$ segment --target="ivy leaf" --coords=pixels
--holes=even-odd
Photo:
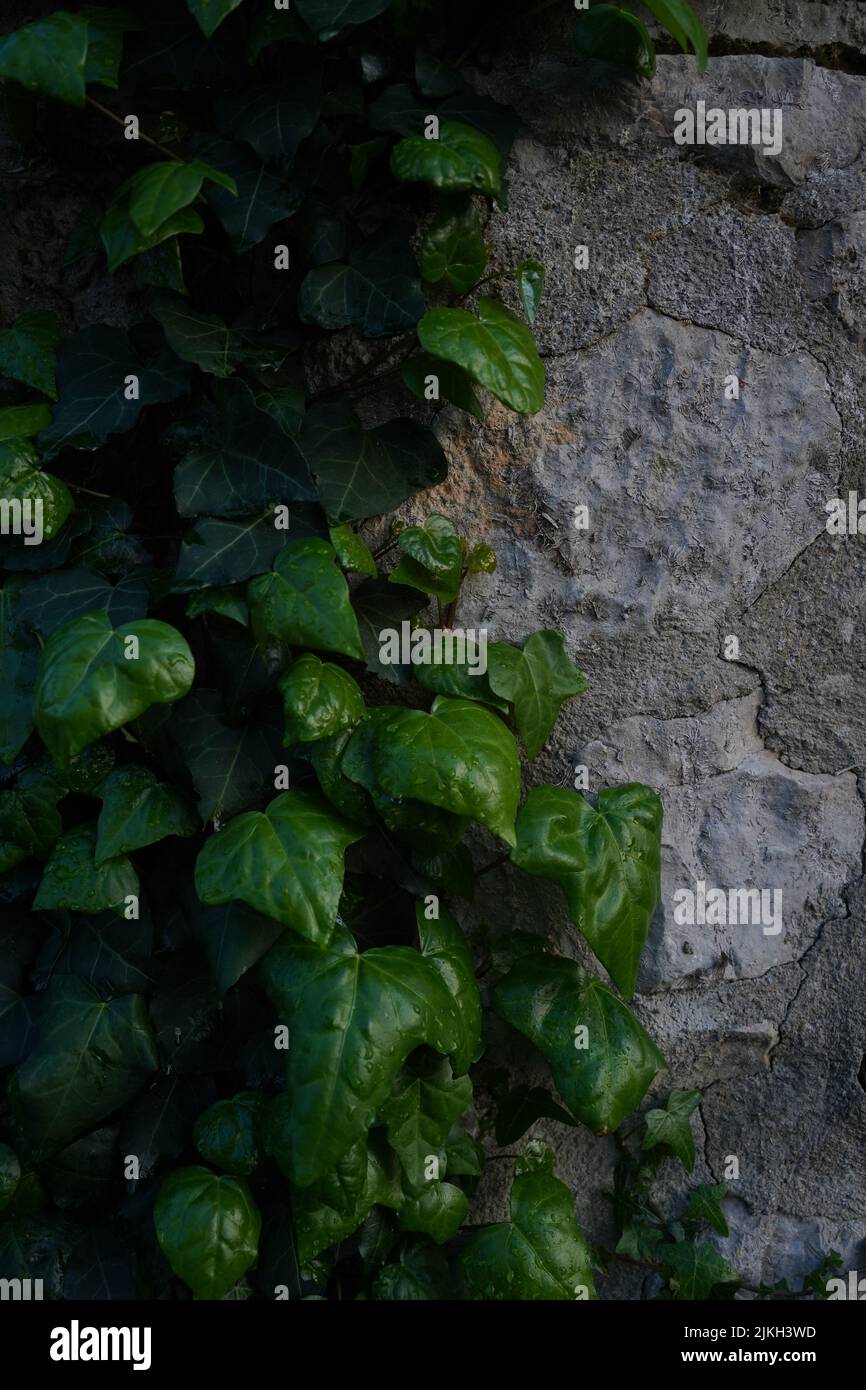
[[[634,783],[600,792],[595,806],[579,793],[556,787],[533,788],[519,815],[517,845],[511,860],[526,872],[557,881],[565,893],[573,920],[626,999],[632,995],[646,934],[659,898],[662,805],[650,788]]]
[[[210,586],[236,583],[267,571],[285,542],[284,533],[275,527],[273,517],[269,515],[240,521],[233,521],[217,518],[202,518],[185,536],[180,549],[174,587],[177,591],[185,592]]]
[[[112,771],[99,787],[98,792],[103,804],[97,824],[96,866],[101,866],[105,861],[157,842],[170,835],[189,836],[199,829],[199,822],[184,798],[173,787],[158,782],[151,770],[133,765],[126,765]]]
[[[521,262],[515,269],[515,275],[522,304],[528,321],[530,325],[534,323],[543,291],[545,279],[545,272],[544,267],[539,261],[529,259]]]
[[[478,307],[478,317],[461,308],[438,308],[427,311],[418,326],[418,336],[423,348],[434,355],[461,366],[470,376],[519,413],[537,413],[544,403],[545,368],[538,355],[530,329],[495,299],[481,297]]]
[[[572,1114],[596,1133],[612,1133],[641,1100],[658,1070],[666,1065],[663,1056],[627,1007],[595,978],[586,978],[575,961],[536,951],[517,962],[495,989],[495,1007],[500,1016],[530,1039],[546,1057],[559,1092]]]
[[[517,1173],[511,1187],[511,1219],[472,1234],[459,1257],[468,1297],[474,1300],[573,1300],[577,1297],[596,1298],[588,1245],[574,1218],[574,1199],[568,1188],[547,1171],[536,1169]]]
[[[196,891],[203,904],[220,904],[239,898],[255,910],[274,918],[321,947],[329,941],[338,909],[343,879],[344,850],[362,836],[358,829],[337,817],[316,792],[285,792],[273,800],[264,812],[246,812],[232,819],[224,830],[207,841],[197,858],[195,875]]]
[[[330,540],[335,549],[340,566],[344,571],[363,574],[376,578],[377,568],[373,556],[365,542],[350,526],[345,524],[330,528],[329,533]]]
[[[297,1233],[299,1259],[307,1264],[323,1251],[345,1239],[358,1229],[376,1203],[397,1209],[403,1200],[393,1155],[380,1153],[383,1146],[368,1142],[365,1135],[310,1187],[292,1189],[292,1213]],[[270,1117],[270,1135],[280,1149],[281,1126],[284,1122],[283,1107],[279,1098],[272,1106]]]
[[[298,312],[301,320],[331,330],[355,324],[366,337],[381,337],[403,332],[414,327],[424,312],[424,299],[407,227],[398,224],[384,226],[352,251],[348,263],[338,262],[313,268],[305,276],[298,293]]]
[[[177,356],[220,378],[230,376],[234,370],[232,333],[223,320],[216,315],[195,309],[179,296],[162,296],[151,306],[151,313],[163,327],[169,344]]]
[[[103,610],[115,626],[144,617],[148,604],[147,584],[141,576],[133,575],[113,585],[103,577],[84,568],[70,568],[53,571],[28,581],[21,594],[18,611],[20,621],[47,637],[64,624],[86,613]]]
[[[140,354],[123,330],[103,325],[83,329],[61,343],[57,355],[58,405],[54,407],[51,424],[39,435],[38,444],[44,455],[53,458],[65,445],[89,451],[100,447],[110,434],[132,429],[145,405],[175,400],[188,391],[189,369],[167,350],[149,358]],[[138,398],[127,400],[126,385],[130,375],[138,378]]]
[[[460,1076],[467,1072],[470,1065],[479,1059],[483,1052],[480,996],[474,973],[470,951],[460,926],[440,903],[438,918],[428,920],[424,905],[419,902],[416,906],[416,921],[421,952],[444,981],[456,1003],[461,1025],[461,1032],[458,1046],[453,1050],[452,1059],[455,1075]]]
[[[423,1301],[446,1300],[451,1297],[449,1271],[447,1261],[441,1252],[424,1245],[412,1245],[400,1251],[398,1262],[385,1265],[380,1268],[372,1288],[372,1299],[379,1301]]]
[[[49,425],[51,421],[51,408],[42,402],[33,402],[22,405],[0,408],[0,442],[11,441],[15,443],[31,438]]]
[[[708,49],[708,36],[688,0],[645,0],[647,7],[664,27],[674,38],[684,52],[688,52],[690,45],[698,60],[698,72],[703,73],[707,67]]]
[[[36,310],[20,315],[10,328],[0,331],[0,374],[26,384],[56,400],[55,365],[55,349],[62,335],[56,315],[52,311]]]
[[[196,1299],[222,1299],[256,1260],[262,1218],[245,1182],[230,1176],[218,1176],[202,1166],[190,1166],[173,1172],[162,1185],[154,1207],[154,1222],[158,1241],[175,1274],[187,1284]]]
[[[483,422],[484,412],[475,394],[468,376],[460,367],[424,352],[413,355],[403,366],[401,372],[403,382],[418,399],[424,401],[444,399]]]
[[[363,660],[363,653],[356,618],[349,601],[349,593],[345,578],[335,563],[335,551],[328,542],[314,538],[287,542],[276,558],[272,572],[254,579],[249,586],[250,613],[254,630],[276,637],[290,644],[339,653]]]
[[[391,153],[391,170],[400,181],[428,182],[437,189],[446,192],[473,192],[491,195],[498,193],[501,187],[500,160],[499,152],[494,143],[480,131],[456,121],[445,121],[441,124],[438,139],[427,139],[422,136],[410,136],[398,142]]]
[[[351,676],[338,665],[321,661],[312,653],[304,653],[292,664],[279,680],[279,689],[282,697],[285,726],[284,744],[288,746],[297,742],[310,742],[329,737],[353,726],[363,717],[365,708],[361,690]]]
[[[357,618],[366,661],[366,669],[388,683],[404,686],[410,684],[410,677],[405,667],[382,661],[380,633],[389,629],[399,634],[403,622],[412,620],[428,601],[416,590],[390,585],[388,578],[380,577],[379,579],[366,581],[352,592],[352,602]]]
[[[496,102],[490,98],[467,88],[446,99],[439,109],[440,120],[452,120],[472,127],[480,131],[495,144],[503,160],[507,155],[520,127],[520,120],[512,108]]]
[[[412,419],[396,419],[371,431],[364,431],[350,407],[344,402],[316,405],[307,413],[299,444],[317,481],[320,500],[332,525],[390,512],[415,493],[437,485],[447,475],[447,459],[433,432]]]
[[[710,1225],[721,1237],[729,1236],[729,1227],[721,1204],[729,1194],[726,1183],[714,1184],[702,1184],[690,1193],[687,1207],[686,1218]]]
[[[31,1144],[40,1152],[64,1146],[91,1129],[132,1098],[159,1064],[145,1000],[138,994],[125,994],[106,1002],[92,985],[69,974],[51,978],[45,992],[35,1048],[10,1079],[9,1094],[14,1112]]]
[[[401,1229],[429,1235],[437,1244],[442,1245],[454,1238],[469,1213],[469,1200],[466,1194],[459,1186],[443,1181],[431,1181],[424,1184],[423,1190],[417,1193],[407,1192],[400,1207],[399,1220]]]
[[[56,804],[65,794],[65,790],[53,776],[37,767],[25,769],[20,775],[13,789],[0,791],[0,853],[6,857],[6,866],[10,866],[9,851],[16,850],[12,863],[28,855],[45,858],[62,831],[62,820]]]
[[[265,953],[283,932],[283,925],[253,910],[239,900],[225,904],[202,908],[194,920],[195,933],[204,950],[221,993],[225,994]]]
[[[241,0],[187,0],[188,8],[198,23],[206,38],[210,39],[213,34],[226,17],[240,5]]]
[[[581,56],[620,64],[636,70],[642,77],[651,78],[655,71],[656,61],[654,44],[643,22],[635,15],[615,5],[601,4],[577,16],[574,37],[575,46]]]
[[[125,32],[141,27],[138,21],[125,11],[116,12],[102,6],[85,6],[81,12],[88,25],[85,76],[86,83],[94,83],[114,89],[118,88],[118,72],[123,53],[123,37]]]
[[[671,1091],[666,1108],[649,1110],[645,1117],[647,1132],[641,1144],[642,1151],[648,1151],[660,1146],[668,1150],[680,1160],[688,1172],[694,1169],[695,1157],[694,1140],[691,1129],[690,1117],[701,1101],[701,1092],[697,1090],[687,1091]]]
[[[39,660],[39,646],[35,638],[22,624],[18,612],[24,581],[17,578],[7,578],[4,588],[0,592],[0,667],[3,677],[0,683],[0,759],[5,762],[12,762],[25,744],[33,728],[32,707],[33,692]]]
[[[261,1161],[260,1124],[265,1098],[260,1092],[242,1092],[231,1098],[216,1102],[200,1115],[195,1124],[193,1135],[195,1146],[206,1161],[238,1177],[246,1177],[253,1173]]]
[[[422,134],[425,120],[425,110],[419,104],[411,87],[404,83],[387,86],[370,106],[368,112],[368,123],[373,130],[393,132],[406,137]]]
[[[87,22],[80,16],[58,11],[37,22],[19,28],[0,41],[0,77],[13,81],[33,91],[40,92],[75,106],[82,107],[85,101],[85,63],[87,52]]]
[[[380,1118],[387,1126],[389,1143],[398,1155],[410,1186],[422,1191],[430,1178],[427,1170],[432,1157],[445,1169],[445,1140],[458,1116],[472,1103],[472,1084],[467,1076],[453,1077],[448,1059],[432,1054],[424,1054],[401,1073],[395,1081],[393,1090],[382,1106]]]
[[[223,819],[259,802],[273,786],[274,765],[279,758],[279,731],[261,718],[248,725],[233,726],[225,721],[221,696],[215,691],[198,688],[173,711],[170,732],[190,772],[197,795],[197,805],[202,820]]]
[[[152,251],[168,240],[183,234],[199,235],[204,229],[204,223],[196,211],[190,207],[183,208],[169,218],[149,237],[144,236],[133,221],[126,202],[112,204],[99,228],[99,235],[107,256],[108,268],[112,274],[134,256]]]
[[[520,1085],[510,1090],[498,1104],[496,1116],[496,1140],[498,1145],[505,1147],[517,1141],[540,1118],[554,1119],[569,1126],[575,1126],[576,1122],[568,1112],[556,1103],[552,1095],[545,1088]]]
[[[38,732],[60,766],[64,766],[87,745],[142,714],[153,703],[170,703],[183,697],[192,685],[195,667],[190,649],[182,635],[166,623],[146,618],[114,628],[106,612],[93,612],[73,620],[52,634],[41,655],[34,701],[34,719]],[[137,647],[127,643],[126,638],[135,638]],[[137,655],[127,659],[127,653],[137,650]]]
[[[0,1213],[8,1206],[14,1195],[21,1176],[21,1168],[17,1155],[6,1143],[0,1143]]]
[[[286,934],[276,943],[261,965],[264,986],[291,1031],[286,1070],[287,1089],[271,1131],[269,1147],[297,1187],[308,1187],[333,1167],[365,1135],[410,1052],[424,1044],[443,1054],[455,1050],[460,1031],[454,1000],[431,963],[409,947],[389,946],[358,953],[350,933],[338,926],[325,950]]]
[[[446,207],[437,214],[426,233],[421,248],[421,272],[426,281],[436,283],[444,279],[457,294],[464,294],[475,285],[483,273],[487,260],[487,252],[482,233],[479,215],[472,203],[468,201],[465,206],[456,210]]]
[[[138,288],[152,287],[184,295],[188,292],[184,279],[179,240],[176,234],[138,255],[134,269],[135,283]]]
[[[394,707],[378,727],[374,748],[374,770],[379,787],[391,797],[415,799],[479,821],[510,845],[516,844],[514,825],[520,786],[519,761],[513,737],[495,715],[473,702],[439,697],[435,700],[430,713]]]
[[[671,1283],[675,1300],[704,1301],[709,1299],[715,1286],[739,1282],[739,1278],[714,1246],[708,1243],[697,1245],[687,1242],[679,1242],[673,1245],[666,1245],[658,1252]]]
[[[323,42],[334,37],[347,26],[361,24],[381,14],[389,7],[391,0],[295,0],[295,8],[308,28]]]
[[[273,164],[287,170],[291,167],[300,143],[312,133],[319,119],[321,107],[321,68],[306,55],[288,66],[284,61],[280,69],[281,85],[256,83],[243,92],[223,97],[217,104],[217,125],[226,136],[246,142],[266,164]]]
[[[97,840],[96,824],[86,823],[77,826],[59,837],[47,862],[39,889],[33,903],[34,911],[66,908],[71,911],[91,914],[108,910],[123,917],[126,897],[139,894],[139,879],[130,861],[124,855],[97,864],[95,856]]]
[[[218,415],[215,426],[175,469],[174,490],[177,509],[182,516],[210,515],[243,517],[275,505],[314,499],[316,494],[304,457],[275,421],[257,406],[252,392],[242,380],[217,383],[214,388]]]
[[[389,578],[396,583],[404,582],[435,595],[450,603],[459,591],[465,547],[452,522],[446,517],[435,513],[428,516],[421,526],[406,527],[399,534],[398,545],[405,555]]]
[[[487,674],[481,669],[483,652],[479,645],[467,635],[465,639],[467,658],[464,662],[448,661],[445,649],[437,653],[435,639],[432,648],[432,660],[414,667],[416,679],[423,687],[439,694],[467,700],[474,700],[490,706],[504,714],[508,714],[508,704],[491,690]]]
[[[201,161],[166,160],[147,165],[131,177],[118,192],[118,198],[124,201],[133,222],[143,237],[150,238],[167,222],[197,197],[205,180],[213,181],[235,195],[237,191],[233,178]]]
[[[198,151],[212,160],[232,178],[236,186],[236,195],[217,185],[209,185],[205,190],[205,197],[231,239],[236,250],[241,253],[262,242],[274,224],[282,221],[295,213],[300,203],[301,192],[270,172],[256,155],[246,145],[216,137],[201,138],[196,145]]]
[[[61,479],[41,470],[36,452],[26,440],[18,439],[9,444],[0,444],[0,495],[6,501],[19,500],[22,504],[22,519],[38,529],[33,533],[34,539],[41,526],[40,542],[53,539],[74,509],[74,500],[68,487]]]
[[[521,648],[506,642],[491,643],[488,654],[490,688],[513,705],[516,725],[529,757],[533,759],[540,753],[559,715],[562,702],[586,689],[586,680],[567,654],[562,633],[551,630],[542,630],[530,635]]]

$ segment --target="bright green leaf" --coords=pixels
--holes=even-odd
[[[478,130],[455,121],[444,121],[441,125],[438,139],[428,139],[422,136],[411,136],[399,142],[391,153],[391,170],[400,181],[427,181],[440,191],[496,194],[501,190],[500,153],[491,140]]]
[[[683,1091],[671,1091],[665,1110],[655,1109],[648,1111],[645,1117],[647,1130],[641,1144],[642,1151],[649,1151],[660,1146],[668,1150],[679,1159],[688,1172],[693,1171],[695,1160],[695,1150],[690,1117],[701,1101],[701,1092],[697,1090]]]
[[[230,1176],[218,1176],[199,1165],[176,1170],[162,1184],[154,1208],[154,1222],[158,1241],[175,1274],[188,1285],[196,1299],[222,1299],[255,1261],[261,1229],[261,1216],[245,1182]]]
[[[558,717],[562,702],[586,689],[586,681],[567,654],[562,633],[551,630],[542,630],[533,634],[519,647],[506,642],[492,643],[488,651],[488,667],[491,689],[513,705],[515,721],[529,757],[534,759],[541,751]]]
[[[449,286],[458,294],[464,294],[475,285],[483,273],[487,260],[487,252],[482,233],[479,215],[472,203],[468,202],[460,209],[443,208],[436,216],[428,229],[422,242],[420,262],[423,278],[429,282],[439,282],[444,278]]]
[[[310,742],[329,737],[353,726],[363,717],[365,707],[361,691],[354,679],[339,666],[321,660],[312,653],[303,653],[280,678],[278,689],[282,697],[285,726],[284,742],[286,746],[299,742]]]
[[[314,538],[288,542],[276,557],[272,573],[255,578],[249,586],[250,611],[254,629],[292,644],[363,659],[363,649],[345,578],[335,563],[335,551],[328,542]]]
[[[478,304],[478,317],[461,308],[438,308],[427,311],[418,326],[418,336],[422,346],[430,353],[463,367],[473,379],[489,389],[502,401],[520,413],[537,413],[543,405],[545,376],[543,363],[538,355],[530,329],[500,303],[483,296]]]

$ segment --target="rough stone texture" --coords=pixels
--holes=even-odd
[[[658,1199],[673,1211],[696,1181],[721,1181],[728,1155],[740,1160],[724,1250],[749,1284],[801,1278],[833,1247],[850,1268],[866,1266],[866,1096],[863,1081],[866,945],[862,875],[864,835],[866,537],[827,535],[825,503],[866,485],[866,364],[862,313],[866,251],[866,6],[744,1],[700,6],[715,40],[704,80],[689,57],[661,53],[652,83],[599,85],[597,72],[569,55],[565,24],[514,35],[477,85],[516,106],[526,126],[510,161],[508,205],[488,225],[498,267],[535,254],[547,265],[547,290],[536,328],[548,369],[547,403],[537,417],[518,420],[495,407],[482,428],[445,409],[434,418],[453,461],[450,479],[414,510],[448,510],[497,547],[501,565],[468,595],[461,620],[512,635],[559,624],[591,687],[570,706],[527,779],[570,785],[576,763],[589,767],[591,788],[637,779],[656,787],[665,802],[663,898],[651,931],[634,1006],[670,1061],[653,1094],[697,1086],[705,1095],[695,1123],[699,1162],[690,1180],[675,1163],[661,1170]],[[710,105],[782,107],[785,143],[775,159],[748,149],[676,148],[671,137],[674,110],[703,98]],[[590,1238],[609,1245],[614,1142],[542,1121],[530,1133],[551,1140]],[[491,874],[483,912],[496,942],[518,926],[546,933],[555,947],[588,962],[555,888],[499,868]],[[674,893],[703,879],[709,887],[782,889],[782,932],[772,936],[756,925],[681,926],[673,919]],[[519,1037],[494,1023],[489,1055],[539,1082],[546,1071]],[[503,1218],[509,1165],[491,1163],[472,1218],[480,1222]],[[640,1297],[642,1275],[617,1266],[602,1284],[602,1297]],[[590,530],[574,529],[576,504],[590,505]],[[573,269],[573,248],[590,247],[590,270]],[[725,399],[725,377],[741,379],[739,400]],[[726,659],[726,637],[738,637],[739,657]]]

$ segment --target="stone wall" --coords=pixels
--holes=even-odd
[[[589,766],[591,788],[636,779],[655,787],[665,805],[663,892],[642,969],[635,1007],[670,1059],[662,1088],[700,1088],[698,1181],[720,1181],[728,1154],[740,1159],[725,1253],[749,1283],[799,1278],[834,1247],[850,1268],[866,1262],[865,894],[861,882],[864,826],[866,539],[827,534],[826,500],[866,487],[864,284],[866,277],[866,5],[746,1],[697,5],[715,41],[705,78],[690,57],[660,54],[655,78],[644,85],[612,84],[568,52],[571,16],[512,35],[490,71],[473,74],[479,88],[516,106],[525,126],[510,164],[507,206],[488,228],[500,265],[534,254],[547,266],[547,289],[536,327],[549,378],[546,407],[530,420],[496,412],[482,428],[442,411],[438,427],[452,454],[451,479],[423,503],[456,514],[497,547],[500,569],[477,585],[460,617],[511,637],[545,625],[560,626],[591,688],[569,707],[528,779],[570,785],[576,763]],[[672,113],[700,99],[709,106],[782,108],[784,140],[776,158],[748,148],[676,146]],[[552,1141],[590,1237],[608,1244],[613,1143],[543,1121],[531,1132]],[[673,921],[674,892],[703,878],[709,886],[781,888],[784,928],[773,936],[757,925],[688,927]],[[581,954],[556,891],[502,869],[483,905],[502,934],[516,926],[545,931],[567,952]],[[493,1163],[474,1216],[479,1222],[503,1217],[508,1164]],[[661,1176],[662,1199],[674,1211],[687,1180],[673,1163]],[[637,1296],[640,1280],[617,1273],[603,1284],[603,1297]],[[505,1030],[496,1045],[524,1072],[534,1063]],[[589,505],[590,531],[574,529],[574,507]],[[588,245],[590,269],[574,270],[573,247]],[[741,379],[739,400],[724,398],[729,374]],[[725,659],[729,636],[739,638],[739,659]]]

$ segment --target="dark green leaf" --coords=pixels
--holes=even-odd
[[[358,685],[348,673],[333,663],[324,663],[312,653],[303,653],[280,678],[279,687],[282,698],[285,723],[284,742],[286,746],[299,742],[309,742],[329,737],[354,726],[364,714],[364,700]]]
[[[144,238],[152,238],[164,225],[197,197],[205,180],[214,181],[232,193],[237,191],[232,178],[202,161],[165,160],[147,165],[131,177],[119,190],[118,198],[128,210],[133,223]]]
[[[187,0],[187,5],[200,27],[205,36],[209,39],[226,17],[240,5],[241,0]]]
[[[437,1179],[440,1167],[445,1172],[445,1142],[454,1122],[472,1103],[472,1086],[468,1076],[453,1077],[448,1059],[426,1053],[397,1076],[391,1093],[381,1108],[380,1117],[387,1127],[389,1144],[398,1154],[409,1185],[421,1191],[434,1171]]]
[[[336,817],[321,797],[309,791],[285,792],[273,800],[264,812],[246,812],[230,821],[226,828],[206,842],[196,861],[196,892],[203,903],[218,904],[240,899],[256,910],[274,918],[317,945],[326,945],[332,933],[343,883],[343,859],[346,848],[361,837],[357,828]]]
[[[97,825],[98,834],[95,858],[97,867],[107,860],[157,842],[169,835],[188,836],[199,830],[199,821],[185,799],[171,786],[158,782],[154,774],[146,768],[127,765],[112,771],[98,789],[103,804]]]
[[[401,372],[403,382],[420,401],[438,401],[443,399],[466,411],[477,419],[484,420],[484,412],[475,394],[470,380],[462,368],[424,352],[413,355],[403,366]]]
[[[439,109],[440,120],[452,120],[475,128],[483,133],[495,144],[504,161],[522,124],[512,108],[498,103],[486,96],[467,89],[445,100]]]
[[[49,406],[39,401],[22,405],[0,408],[0,441],[11,441],[19,443],[34,436],[49,425],[51,420],[51,410]]]
[[[537,413],[544,403],[545,368],[538,355],[530,329],[495,299],[481,297],[478,307],[478,317],[461,308],[441,308],[429,310],[418,325],[419,341],[427,351],[463,367],[473,379],[489,389],[502,401],[520,413]]]
[[[322,42],[334,37],[347,26],[361,24],[383,13],[391,5],[391,0],[295,0],[295,7],[306,25]]]
[[[17,439],[9,443],[0,443],[0,497],[7,508],[14,500],[21,503],[20,514],[23,533],[25,526],[30,532],[29,540],[50,541],[57,534],[73,510],[74,502],[71,492],[62,480],[40,469],[38,456],[32,446],[23,439]],[[25,534],[22,544],[28,543]]]
[[[443,645],[438,653],[435,637],[432,645],[430,661],[416,664],[414,668],[415,677],[422,686],[439,694],[476,701],[490,706],[504,713],[508,713],[508,703],[492,691],[487,675],[484,671],[483,648],[467,634],[464,639],[466,650],[466,660],[461,662],[447,660],[451,653]]]
[[[10,848],[17,851],[11,862],[16,862],[27,855],[45,858],[61,832],[62,822],[56,805],[66,792],[56,778],[39,767],[25,769],[20,775],[13,789],[0,791],[0,852],[10,867]]]
[[[154,250],[170,238],[175,239],[182,234],[199,235],[204,229],[204,224],[198,213],[191,207],[185,207],[163,222],[151,236],[144,236],[134,222],[125,202],[113,204],[100,225],[99,234],[107,257],[109,270],[113,273],[122,265],[134,256]]]
[[[498,193],[501,187],[500,156],[495,144],[480,131],[456,121],[442,121],[438,139],[428,139],[422,136],[408,136],[395,146],[391,156],[391,170],[400,181],[427,182],[443,192],[473,192],[489,194]]]
[[[655,1109],[648,1111],[645,1117],[647,1132],[641,1143],[641,1150],[648,1151],[660,1146],[675,1155],[689,1172],[693,1171],[695,1160],[695,1150],[690,1117],[701,1101],[701,1091],[680,1091],[671,1091],[665,1110]]]
[[[102,6],[85,6],[81,12],[81,17],[87,20],[87,48],[85,74],[85,82],[95,83],[114,89],[118,88],[118,73],[123,51],[123,36],[125,32],[142,27],[140,22],[123,9],[115,11]]]
[[[414,590],[390,585],[388,578],[366,581],[353,591],[352,602],[357,618],[366,661],[366,669],[391,684],[408,685],[410,680],[409,672],[404,666],[382,661],[382,633],[389,630],[399,634],[402,622],[410,622],[426,604],[426,597]]]
[[[85,103],[85,63],[87,52],[87,22],[79,16],[59,11],[16,30],[0,41],[0,77],[13,81],[29,89],[79,107]]]
[[[211,136],[198,142],[196,148],[233,178],[237,191],[236,196],[217,185],[209,185],[205,191],[205,197],[228,234],[236,250],[242,253],[261,243],[275,223],[281,222],[296,211],[300,202],[301,192],[273,174],[247,146],[231,140]]]
[[[369,107],[368,122],[372,130],[393,132],[405,137],[422,135],[426,111],[419,103],[411,87],[404,83],[388,86]]]
[[[729,1227],[721,1205],[725,1198],[730,1195],[726,1183],[714,1184],[703,1184],[689,1194],[686,1217],[709,1225],[723,1237],[729,1236]]]
[[[221,821],[258,802],[273,789],[274,767],[280,756],[279,731],[263,719],[237,726],[226,722],[221,698],[216,691],[197,688],[173,713],[170,731],[190,772],[197,796],[198,811],[203,820]]]
[[[495,1004],[498,1013],[533,1042],[547,1058],[556,1086],[572,1114],[596,1133],[613,1132],[642,1099],[658,1070],[666,1065],[660,1051],[625,1005],[596,979],[585,977],[576,962],[537,951],[520,960],[496,987]]]
[[[512,861],[527,872],[557,881],[565,892],[573,920],[626,999],[633,993],[644,941],[659,898],[662,806],[657,795],[649,788],[635,783],[599,792],[596,806],[577,792],[555,787],[539,787],[530,792],[518,819],[518,843]]]
[[[510,702],[514,708],[515,722],[529,757],[534,759],[541,751],[558,717],[562,703],[567,699],[584,691],[586,687],[585,679],[566,653],[563,634],[552,630],[542,630],[531,635],[520,648],[507,642],[492,643],[488,652],[489,682],[494,692]]]
[[[61,767],[90,743],[139,716],[153,703],[170,703],[184,696],[192,684],[195,666],[189,647],[178,631],[163,622],[145,618],[114,628],[105,612],[91,612],[66,624],[51,635],[41,655],[35,695],[34,718],[41,737]]]
[[[20,621],[47,637],[64,624],[87,613],[100,610],[106,613],[114,625],[128,623],[145,615],[148,601],[147,585],[142,577],[134,576],[122,580],[115,586],[99,575],[84,569],[71,568],[52,572],[28,581],[21,595],[18,611]]]
[[[397,223],[385,226],[352,251],[348,263],[338,262],[310,269],[301,285],[298,298],[298,310],[301,320],[328,329],[335,329],[354,324],[368,337],[388,336],[413,328],[424,312],[424,302],[416,262],[410,246],[407,228]]]
[[[707,66],[708,48],[708,36],[688,0],[645,0],[646,6],[663,26],[674,38],[684,52],[688,52],[690,45],[698,60],[698,71],[703,74]]]
[[[459,74],[448,66],[432,52],[420,47],[416,52],[415,65],[415,77],[418,88],[423,95],[435,98],[443,98],[461,90],[465,84]]]
[[[266,163],[288,169],[294,160],[299,144],[311,134],[319,119],[321,100],[321,74],[317,64],[305,56],[289,64],[281,63],[280,86],[257,82],[244,92],[222,98],[217,104],[217,123],[224,135],[248,143]]]
[[[143,252],[137,257],[134,269],[136,287],[140,288],[151,287],[184,295],[188,292],[184,281],[179,239],[174,236]]]
[[[540,1118],[553,1119],[572,1127],[576,1122],[569,1113],[556,1103],[551,1093],[542,1088],[519,1085],[510,1090],[498,1104],[496,1116],[496,1140],[498,1145],[506,1147],[516,1142]]]
[[[55,367],[55,348],[62,335],[56,315],[52,311],[34,310],[20,316],[10,328],[0,331],[0,374],[24,383],[56,400]]]
[[[655,70],[655,49],[651,38],[643,22],[630,12],[614,5],[600,4],[577,16],[574,39],[578,53],[585,57],[621,64],[635,70],[643,77],[651,78]]]
[[[329,537],[335,549],[341,567],[344,571],[363,574],[375,578],[377,574],[376,563],[365,541],[347,524],[330,528]]]
[[[6,1208],[14,1195],[20,1179],[21,1173],[20,1163],[16,1154],[6,1143],[0,1143],[0,1213]]]
[[[273,571],[252,581],[249,587],[250,612],[254,630],[269,634],[288,643],[364,659],[356,618],[349,601],[349,592],[344,576],[335,564],[335,551],[329,543],[314,537],[287,543],[274,561]]]
[[[260,1122],[265,1100],[260,1092],[241,1092],[232,1098],[216,1102],[199,1117],[194,1127],[194,1142],[200,1154],[206,1161],[236,1176],[245,1177],[253,1173],[261,1161]]]
[[[181,546],[176,573],[175,590],[186,592],[212,585],[223,585],[243,581],[268,569],[285,542],[285,533],[275,527],[273,515],[236,522],[217,518],[203,518],[187,533]]]
[[[17,612],[25,582],[17,578],[8,578],[0,594],[0,667],[2,674],[0,685],[0,759],[9,763],[15,759],[27,740],[33,727],[32,707],[33,695],[39,661],[39,646],[32,634],[24,626]]]
[[[174,1171],[162,1185],[154,1209],[154,1220],[158,1241],[176,1275],[188,1285],[196,1299],[222,1299],[256,1259],[261,1228],[261,1216],[245,1182],[229,1176],[217,1176],[199,1165]]]
[[[211,613],[224,617],[245,627],[249,625],[249,610],[243,590],[239,587],[225,586],[206,590],[192,596],[188,601],[186,607],[187,616],[192,618]]]
[[[46,864],[41,883],[33,904],[35,911],[66,908],[73,912],[94,913],[109,910],[120,916],[124,913],[126,897],[139,894],[139,880],[130,860],[123,856],[96,863],[97,832],[95,823],[86,823],[77,826],[59,837]]]
[[[144,999],[137,994],[126,994],[107,1002],[86,982],[65,974],[51,980],[46,991],[35,1049],[11,1078],[9,1091],[14,1111],[30,1142],[40,1148],[61,1147],[94,1127],[131,1098],[159,1064]]]
[[[372,1299],[384,1301],[422,1301],[443,1300],[451,1298],[449,1272],[446,1259],[441,1252],[424,1245],[413,1245],[401,1251],[399,1262],[386,1265],[380,1269],[372,1289]]]
[[[452,1060],[455,1072],[459,1076],[467,1072],[470,1065],[479,1059],[482,1053],[481,1002],[468,946],[458,923],[442,905],[438,906],[438,917],[428,917],[426,905],[419,902],[416,906],[416,921],[422,953],[443,980],[456,1003],[461,1025],[459,1044],[453,1051]]]
[[[694,1245],[688,1242],[680,1242],[673,1245],[666,1245],[658,1252],[671,1282],[675,1299],[685,1301],[704,1301],[710,1298],[714,1287],[739,1282],[738,1277],[714,1246],[709,1244]]]
[[[463,208],[453,210],[447,207],[437,214],[426,233],[422,245],[420,262],[422,275],[427,282],[438,282],[444,278],[449,286],[459,294],[464,294],[475,285],[483,273],[487,260],[487,251],[483,238],[479,215],[472,203],[468,201]]]
[[[444,1054],[454,1050],[461,1032],[454,999],[430,961],[408,947],[375,948],[359,955],[349,933],[338,927],[325,951],[288,933],[271,950],[262,965],[264,986],[291,1031],[287,1054],[287,1089],[270,1132],[269,1147],[297,1187],[308,1187],[327,1172],[363,1138],[410,1052],[423,1043]]]

